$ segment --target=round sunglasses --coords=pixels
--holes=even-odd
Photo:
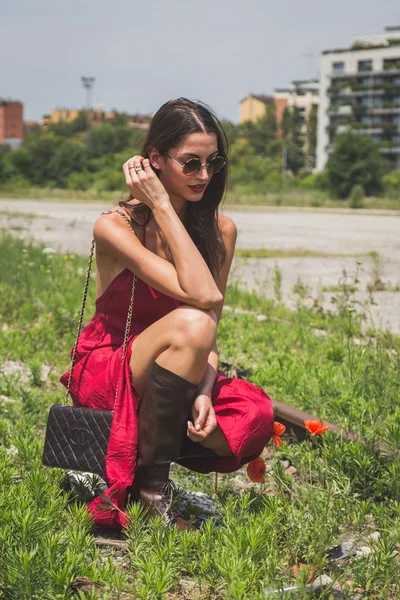
[[[225,163],[225,159],[221,156],[216,156],[211,160],[205,163],[201,163],[200,159],[196,158],[192,158],[188,160],[182,164],[168,154],[169,158],[179,166],[182,168],[183,174],[188,175],[192,175],[200,171],[203,166],[206,166],[208,174],[212,175],[219,172],[224,167]]]

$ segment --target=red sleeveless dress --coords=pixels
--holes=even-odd
[[[70,391],[74,405],[106,410],[113,410],[116,385],[119,380],[118,396],[115,408],[106,460],[106,471],[105,478],[109,486],[105,494],[115,506],[110,506],[101,495],[94,499],[87,508],[99,526],[120,527],[126,523],[124,508],[126,497],[126,488],[132,484],[135,472],[138,434],[138,421],[137,412],[139,396],[132,384],[130,362],[132,345],[136,337],[150,325],[179,306],[181,302],[155,290],[138,278],[136,286],[130,334],[124,359],[121,365],[123,340],[132,285],[133,275],[128,268],[117,275],[103,294],[97,299],[95,314],[79,337],[76,357]],[[233,453],[233,457],[217,459],[192,458],[179,461],[183,466],[200,473],[217,472],[232,472],[259,455],[273,434],[273,412],[271,400],[262,390],[245,380],[227,377],[219,370],[213,389],[212,399],[217,421],[223,432]],[[69,372],[61,376],[61,381],[66,387]]]

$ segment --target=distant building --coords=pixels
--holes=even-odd
[[[248,96],[240,101],[240,123],[248,121],[256,122],[257,120],[265,114],[267,105],[274,103],[273,96],[249,94]]]
[[[23,108],[23,104],[19,101],[8,100],[0,99],[0,144],[7,144],[15,149],[22,141],[24,137]]]
[[[133,115],[126,115],[128,125],[133,128],[140,129],[146,131],[149,127],[150,123],[152,119],[152,115],[148,114],[135,114]]]
[[[400,27],[387,27],[383,33],[375,35],[368,35],[355,37],[350,48],[327,50],[322,53],[320,64],[320,100],[318,118],[317,151],[317,170],[323,170],[332,148],[335,136],[349,128],[363,135],[367,135],[380,144],[380,151],[391,164],[393,168],[400,168]]]
[[[33,129],[40,128],[41,126],[41,122],[32,120],[28,121],[25,121],[24,124],[24,131],[25,135],[31,131]]]
[[[152,115],[143,115],[139,114],[131,115],[119,112],[115,110],[111,111],[104,111],[98,108],[92,108],[89,113],[90,123],[91,126],[96,126],[111,122],[119,116],[125,117],[127,124],[133,128],[137,128],[147,130],[152,117]],[[81,111],[80,109],[69,109],[63,108],[61,109],[54,109],[50,115],[45,115],[43,118],[43,125],[47,126],[51,124],[57,124],[61,122],[72,122],[78,117]]]
[[[314,106],[318,106],[319,102],[319,81],[314,79],[312,80],[305,80],[293,81],[291,85],[287,88],[276,88],[273,96],[276,109],[276,113],[278,126],[281,122],[283,114],[286,109],[290,109],[297,108],[303,122],[302,131],[306,141],[307,125],[311,110]]]
[[[43,118],[43,122],[46,124],[57,124],[61,122],[71,122],[75,120],[79,115],[80,110],[76,109],[69,109],[63,108],[65,109],[54,109],[50,115],[45,115]]]
[[[272,96],[250,94],[240,102],[240,123],[247,121],[255,122],[266,113],[267,105],[274,105],[278,128],[277,135],[279,139],[282,135],[281,124],[283,115],[286,109],[290,110],[297,107],[303,123],[301,131],[304,141],[304,151],[307,152],[307,129],[309,116],[313,106],[317,106],[319,102],[319,84],[318,80],[307,80],[305,81],[293,81],[289,87],[285,88],[277,88]]]

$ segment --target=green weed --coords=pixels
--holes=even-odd
[[[356,442],[346,442],[331,432],[304,442],[284,441],[281,448],[271,448],[265,483],[249,485],[245,470],[219,476],[216,492],[212,476],[200,475],[174,465],[174,477],[181,486],[211,494],[223,518],[222,526],[210,520],[199,530],[181,532],[165,529],[160,519],[148,521],[137,503],[128,508],[131,518],[124,532],[126,551],[98,550],[84,502],[77,503],[71,493],[64,491],[63,473],[41,467],[41,455],[48,406],[64,397],[57,377],[68,367],[70,349],[73,343],[85,269],[85,258],[43,254],[43,249],[3,235],[0,239],[0,349],[1,363],[6,360],[24,361],[32,376],[26,381],[17,375],[0,377],[0,599],[72,599],[72,583],[82,576],[96,583],[92,590],[76,592],[80,598],[207,599],[262,599],[265,589],[297,584],[303,591],[309,577],[326,573],[355,599],[381,600],[399,597],[400,471],[398,457],[400,450],[400,340],[387,332],[374,332],[369,338],[362,335],[363,306],[355,303],[353,287],[357,285],[357,274],[342,281],[337,290],[336,311],[323,311],[318,304],[305,307],[300,301],[294,313],[281,305],[282,274],[275,270],[273,301],[229,285],[225,304],[251,312],[225,311],[217,333],[221,360],[252,371],[249,379],[274,397],[359,434]],[[329,550],[343,539],[371,548],[371,554],[353,556],[334,563],[329,557]],[[94,286],[91,286],[85,320],[89,320],[94,308]],[[42,381],[41,365],[52,367],[48,381]],[[294,465],[296,473],[288,474],[286,464]],[[379,539],[369,540],[370,533],[379,532]],[[256,319],[260,312],[267,317],[263,322]],[[298,295],[308,295],[299,286]]]

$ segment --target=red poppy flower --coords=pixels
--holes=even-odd
[[[324,422],[321,420],[315,419],[317,420],[305,420],[304,422],[305,426],[311,434],[312,435],[321,435],[332,427],[331,425],[325,426],[324,427]]]
[[[280,437],[286,430],[286,426],[279,422],[274,421],[274,430],[272,438],[273,440],[274,445],[278,447],[282,446],[282,441]]]
[[[248,464],[247,469],[247,474],[251,481],[260,483],[264,481],[264,477],[266,472],[266,463],[261,457],[257,457]]]

